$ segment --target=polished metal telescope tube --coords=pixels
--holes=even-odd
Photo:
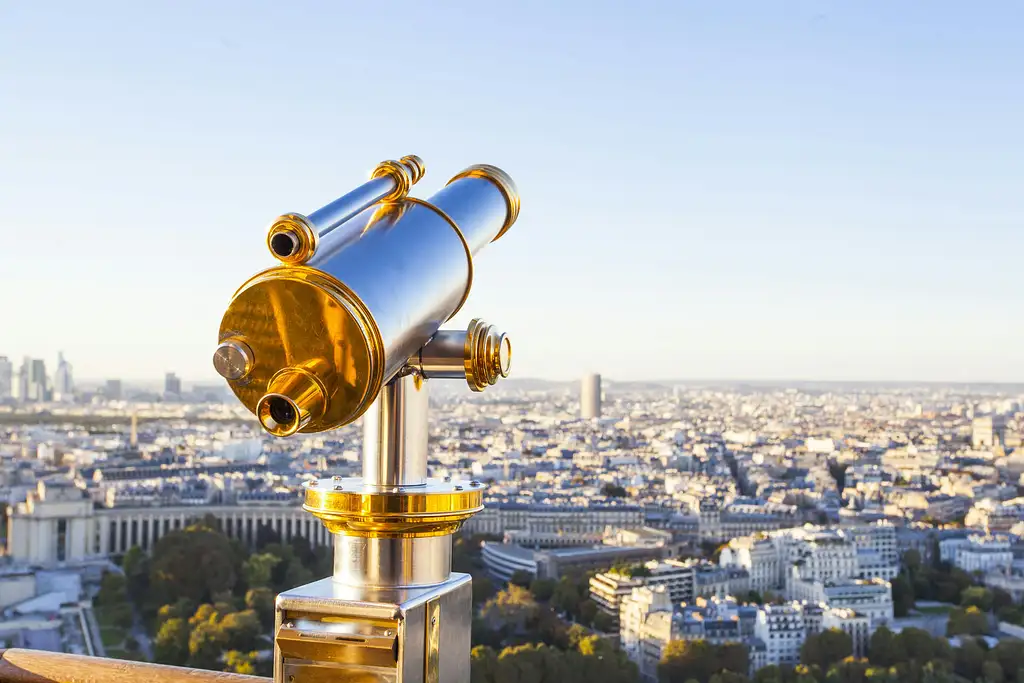
[[[311,258],[316,251],[320,239],[360,212],[382,201],[395,201],[404,198],[413,184],[419,181],[425,173],[425,167],[421,159],[414,155],[408,155],[397,161],[385,161],[378,165],[373,172],[369,181],[307,216],[295,213],[286,214],[276,219],[268,231],[267,243],[272,254],[284,263],[299,264]]]
[[[258,416],[264,428],[272,435],[288,436],[297,432],[318,432],[348,424],[363,414],[385,386],[463,305],[473,284],[473,256],[508,230],[519,214],[519,196],[511,177],[493,166],[481,165],[466,169],[428,200],[406,197],[374,205],[320,236],[305,217],[294,225],[317,236],[299,260],[256,274],[237,291],[223,318],[220,330],[221,371],[238,398]],[[510,347],[492,328],[481,328],[472,338],[476,363],[465,364],[471,386],[481,387],[506,373]],[[349,203],[340,201],[343,206],[323,208],[326,225],[347,214]],[[364,200],[377,191],[370,188]]]

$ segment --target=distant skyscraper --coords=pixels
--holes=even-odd
[[[14,378],[13,393],[14,397],[20,401],[25,402],[29,401],[29,379],[31,372],[31,361],[28,357],[24,357],[21,365]]]
[[[106,381],[106,384],[104,390],[105,399],[114,401],[121,400],[122,388],[121,380],[117,379],[111,379]]]
[[[72,401],[74,393],[74,388],[72,371],[72,367],[64,358],[62,352],[58,352],[57,368],[54,375],[53,390],[54,394],[53,398],[57,401]]]
[[[44,361],[39,359],[33,359],[25,357],[18,372],[15,385],[16,398],[23,402],[41,402],[49,399],[48,384]]]
[[[0,400],[11,398],[14,390],[13,381],[14,377],[13,372],[13,365],[6,356],[0,356]]]
[[[48,383],[48,376],[45,365],[45,361],[41,359],[32,359],[29,392],[33,400],[38,401],[47,401],[51,399]]]
[[[180,396],[181,392],[181,381],[179,377],[177,377],[175,373],[167,373],[165,376],[165,382],[164,393],[175,396]]]
[[[601,415],[601,378],[599,374],[591,374],[586,376],[581,380],[580,403],[581,417],[587,419],[599,418]]]
[[[133,411],[131,418],[130,445],[132,449],[136,449],[138,445],[138,419],[137,412]]]

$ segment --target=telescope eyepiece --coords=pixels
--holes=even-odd
[[[271,249],[276,256],[285,259],[290,258],[297,250],[299,246],[299,241],[295,234],[289,231],[275,234],[271,237],[270,242]]]

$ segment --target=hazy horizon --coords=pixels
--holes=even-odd
[[[324,3],[76,3],[60,0],[50,4],[12,3],[0,10],[0,86],[9,97],[0,114],[0,239],[0,271],[6,290],[0,355],[44,357],[50,370],[60,349],[82,377],[147,376],[156,368],[215,383],[210,362],[222,313],[236,287],[272,262],[264,243],[266,225],[284,211],[310,212],[362,182],[376,162],[412,153],[425,158],[428,173],[415,194],[427,197],[467,164],[487,162],[504,168],[518,182],[523,204],[518,224],[477,259],[473,293],[453,326],[480,316],[511,334],[515,376],[577,378],[590,371],[645,382],[664,375],[748,378],[812,377],[815,381],[1024,382],[1024,303],[1017,254],[1024,253],[1023,93],[1016,86],[1024,69],[1024,5],[1005,1],[976,6],[948,0],[924,4],[826,3],[523,2],[513,12],[501,5],[461,2],[385,6]]]

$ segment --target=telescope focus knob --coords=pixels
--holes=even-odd
[[[479,392],[508,376],[510,372],[512,349],[509,337],[494,326],[479,319],[473,319],[466,330],[439,330],[434,336],[407,364],[408,369],[418,373],[427,379],[465,379],[472,391]]]
[[[511,344],[507,335],[498,331],[494,325],[490,325],[479,319],[474,319],[467,328],[464,355],[464,363],[467,381],[472,391],[481,392],[488,386],[494,385],[499,379],[508,377],[511,363]]]

